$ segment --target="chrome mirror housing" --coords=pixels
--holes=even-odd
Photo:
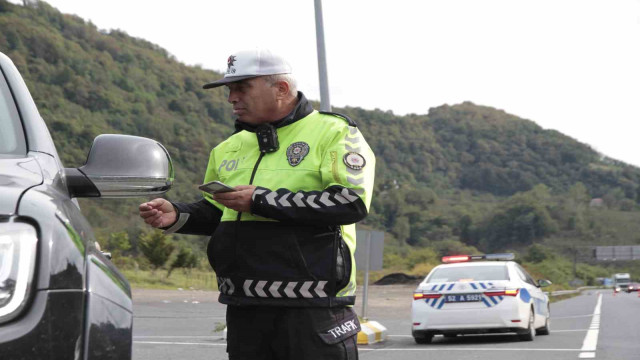
[[[72,197],[105,197],[109,198],[145,196],[164,193],[170,189],[174,180],[174,168],[168,151],[158,142],[148,138],[126,135],[104,134],[96,137],[91,148],[85,165],[77,169],[69,168],[65,169],[65,173],[69,190]]]

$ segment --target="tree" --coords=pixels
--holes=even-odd
[[[534,240],[540,239],[557,230],[557,226],[554,220],[550,216],[547,209],[530,196],[516,194],[495,212],[483,229],[483,233],[481,243],[485,250],[492,251],[522,245],[531,245]]]
[[[198,259],[196,255],[192,252],[191,248],[185,247],[181,247],[175,259],[171,264],[168,270],[167,279],[175,268],[192,268],[197,266],[197,261]]]
[[[169,258],[175,247],[174,246],[161,231],[153,230],[142,234],[139,243],[139,247],[143,254],[149,261],[155,270],[156,269],[163,266]]]
[[[131,249],[131,244],[129,238],[128,233],[124,231],[121,232],[111,233],[107,242],[107,249],[113,253],[113,256],[118,256],[123,254],[127,250]]]

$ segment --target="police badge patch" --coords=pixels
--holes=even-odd
[[[361,170],[366,164],[365,158],[361,155],[359,153],[353,152],[349,152],[344,155],[343,160],[346,166],[354,170]]]
[[[303,142],[295,142],[290,145],[287,149],[286,153],[288,161],[291,166],[297,166],[304,158],[309,152],[310,147],[307,143]]]

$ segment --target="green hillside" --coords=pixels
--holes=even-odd
[[[588,245],[640,244],[640,169],[605,157],[588,146],[556,131],[544,129],[532,122],[490,107],[465,102],[457,105],[444,105],[430,109],[428,114],[399,116],[379,110],[367,110],[356,107],[333,108],[355,119],[377,156],[375,193],[371,213],[362,226],[386,231],[385,268],[422,273],[439,255],[461,251],[481,252],[513,250],[529,261],[532,268],[547,261],[573,258],[580,248],[579,262],[589,262]],[[233,116],[222,89],[203,90],[201,85],[223,75],[213,71],[184,65],[165,50],[145,40],[132,37],[121,31],[104,31],[76,16],[63,14],[44,2],[34,3],[25,7],[0,0],[0,50],[11,58],[22,73],[45,121],[49,126],[63,161],[69,167],[82,166],[94,137],[102,133],[123,133],[153,138],[164,144],[173,158],[176,171],[176,185],[165,197],[185,201],[195,200],[200,196],[194,186],[202,181],[210,149],[233,132]],[[120,200],[81,200],[81,205],[95,228],[100,242],[116,248],[123,231],[131,244],[122,248],[120,265],[126,267],[135,262],[142,264],[139,240],[146,229],[137,215],[137,204],[146,199]],[[175,235],[174,242],[201,255],[206,239]],[[605,276],[609,270],[588,268],[580,270],[592,279],[598,274]],[[602,198],[602,206],[590,207],[592,198]],[[632,264],[622,264],[634,271]]]

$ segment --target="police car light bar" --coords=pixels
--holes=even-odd
[[[471,256],[465,255],[456,255],[452,256],[446,256],[442,258],[442,262],[445,263],[465,262],[470,260],[471,258]]]
[[[442,258],[442,263],[450,263],[465,262],[473,260],[499,260],[506,261],[513,260],[515,257],[513,253],[503,253],[499,254],[474,255],[458,255],[446,256]]]

